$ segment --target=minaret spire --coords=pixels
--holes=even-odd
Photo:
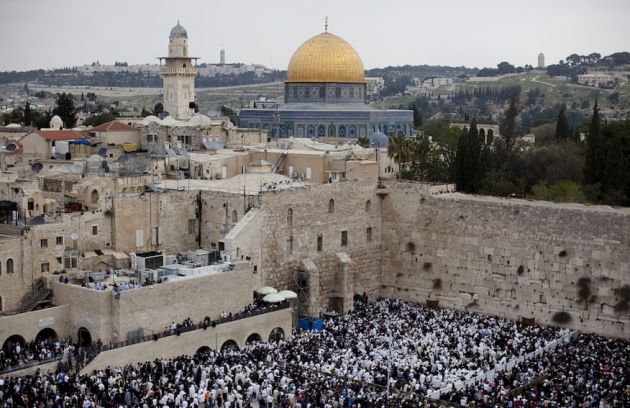
[[[329,31],[328,30],[328,16],[325,16],[325,32]]]

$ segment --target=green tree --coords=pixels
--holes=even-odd
[[[558,115],[556,125],[555,138],[556,140],[565,141],[570,139],[572,131],[565,113],[565,108],[562,106]]]
[[[628,133],[622,136],[616,128],[608,126],[604,129],[602,136],[603,145],[602,156],[606,158],[603,162],[601,181],[601,187],[602,201],[607,204],[616,205],[625,205],[627,204],[630,181],[630,170],[628,150],[622,148],[622,137],[625,136],[626,144],[629,140]]]
[[[400,135],[390,136],[389,140],[388,149],[388,157],[392,159],[399,165],[401,174],[405,169],[406,163],[408,162],[410,155],[410,145],[408,139],[404,135],[398,134]]]
[[[481,185],[481,181],[483,177],[481,165],[481,148],[476,121],[474,117],[470,124],[470,129],[464,128],[458,141],[456,163],[456,182],[458,190],[467,193],[474,193],[478,191]]]
[[[422,112],[417,107],[416,103],[411,103],[413,104],[409,105],[408,109],[413,111],[413,118],[414,126],[416,129],[420,128],[423,124]]]
[[[23,120],[24,126],[31,126],[32,122],[32,113],[29,102],[26,102],[24,109],[24,113]]]
[[[164,111],[163,103],[159,102],[154,107],[153,111],[153,115],[158,116]]]
[[[93,115],[87,118],[83,121],[83,125],[88,126],[98,126],[104,123],[106,123],[116,119],[116,116],[109,112],[106,112],[95,115]]]
[[[71,94],[61,93],[63,94],[58,94],[56,107],[53,109],[53,113],[59,116],[62,120],[66,128],[72,128],[76,125],[77,119],[75,112],[74,99]]]
[[[362,136],[364,137],[359,137],[357,140],[357,144],[361,146],[361,147],[368,148],[370,145],[370,139],[366,136]]]
[[[586,139],[586,144],[584,170],[584,184],[594,184],[600,182],[601,178],[603,164],[601,159],[600,144],[600,119],[597,99],[594,105],[591,121]]]
[[[500,124],[500,133],[502,137],[502,141],[497,145],[498,149],[501,153],[500,155],[502,160],[507,160],[512,153],[514,149],[515,140],[517,136],[517,119],[520,112],[520,98],[518,93],[513,93],[508,100],[508,108],[505,113],[504,117]]]

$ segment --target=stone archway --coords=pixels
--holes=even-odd
[[[36,335],[35,340],[38,344],[41,341],[49,339],[57,340],[58,338],[56,331],[51,328],[44,328]]]
[[[203,353],[207,353],[211,352],[211,348],[207,346],[201,346],[196,350],[195,355],[201,354]]]
[[[16,344],[23,348],[26,343],[24,338],[20,335],[15,334],[7,338],[3,344],[2,349],[6,354],[8,356],[12,355],[15,351]]]
[[[258,342],[262,342],[262,338],[261,338],[260,334],[256,333],[251,333],[247,338],[245,342],[247,344]]]
[[[284,331],[281,327],[276,327],[270,332],[269,337],[269,342],[279,342],[279,341],[284,339],[285,335]]]
[[[90,346],[92,343],[92,338],[91,334],[87,328],[83,327],[81,327],[80,329],[79,327],[77,334],[78,344],[85,347]]]
[[[236,341],[232,339],[229,339],[224,342],[221,347],[220,350],[222,353],[228,351],[235,350],[239,350],[239,347]]]

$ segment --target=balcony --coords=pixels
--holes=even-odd
[[[196,68],[192,67],[182,68],[173,68],[162,66],[160,69],[160,75],[167,76],[175,75],[196,76],[197,72]]]

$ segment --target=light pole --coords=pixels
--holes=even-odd
[[[392,340],[391,331],[389,325],[387,325],[388,339],[388,354],[387,375],[386,396],[386,400],[389,401],[390,387],[390,383],[391,361],[391,352]]]

